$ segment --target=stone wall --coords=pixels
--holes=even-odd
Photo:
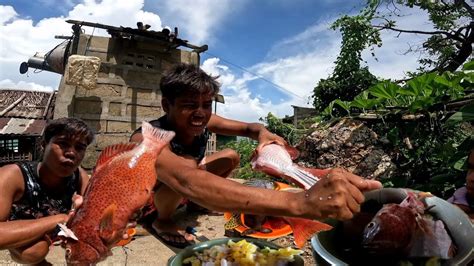
[[[55,106],[54,118],[65,117],[75,117],[83,119],[96,133],[96,141],[90,146],[82,166],[88,170],[93,167],[101,150],[108,145],[127,141],[133,131],[138,128],[143,120],[148,121],[159,117],[164,114],[161,105],[161,94],[159,90],[159,84],[162,74],[173,65],[180,62],[199,64],[199,54],[192,51],[176,49],[171,49],[157,41],[149,42],[142,42],[128,39],[93,36],[82,34],[79,40],[78,50],[74,54],[97,57],[101,60],[95,87],[89,88],[78,85],[68,85],[63,75],[60,85]]]

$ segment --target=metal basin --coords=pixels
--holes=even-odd
[[[248,238],[221,238],[219,239],[215,239],[203,242],[197,243],[184,249],[180,252],[168,260],[168,266],[179,266],[183,265],[182,262],[185,259],[192,256],[196,252],[200,252],[213,246],[218,245],[226,244],[230,240],[237,242],[244,239],[248,242],[252,243],[256,245],[260,248],[268,247],[274,249],[282,248],[277,245],[270,242],[256,239]],[[288,265],[295,266],[304,266],[304,261],[302,257],[296,255],[294,261]]]
[[[443,265],[474,265],[474,225],[463,211],[444,200],[434,196],[423,199],[428,207],[434,205],[436,206],[429,210],[430,214],[444,222],[449,233],[457,248],[457,252],[452,259],[443,261]],[[319,233],[311,239],[311,243],[313,250],[313,254],[318,265],[351,265],[362,264],[367,265],[372,263],[387,265],[388,261],[383,259],[377,262],[373,262],[370,258],[363,258],[363,262],[355,258],[358,256],[351,256],[345,251],[343,246],[349,242],[354,241],[354,235],[347,234],[349,225],[356,223],[354,221],[342,222],[333,220],[325,221],[334,226],[334,230]],[[356,217],[352,220],[358,219],[358,224],[361,220],[365,222],[368,218],[360,219],[367,211],[377,205],[379,209],[383,203],[400,203],[407,195],[405,189],[389,188],[381,189],[365,193],[366,200],[361,207],[361,216]],[[372,216],[377,210],[371,209]],[[362,227],[368,223],[362,223]],[[360,239],[360,233],[357,238]]]

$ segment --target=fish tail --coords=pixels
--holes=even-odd
[[[156,143],[168,143],[175,135],[174,131],[169,131],[154,127],[149,123],[143,120],[142,125],[142,132],[144,140],[145,141],[150,141]]]
[[[317,221],[307,219],[291,217],[284,217],[291,227],[293,231],[294,241],[297,247],[301,249],[310,238],[315,234],[322,231],[327,231],[332,229],[333,227],[327,224]]]

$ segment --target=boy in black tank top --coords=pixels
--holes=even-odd
[[[73,118],[62,118],[50,121],[44,131],[42,145],[44,149],[42,160],[38,162],[28,162],[6,165],[0,168],[0,219],[0,249],[8,249],[14,261],[25,264],[33,264],[42,263],[48,253],[50,244],[50,237],[56,228],[57,224],[67,222],[72,213],[69,213],[74,199],[75,206],[79,205],[82,198],[73,194],[82,195],[88,182],[88,174],[79,167],[84,157],[87,146],[93,141],[94,134],[87,125],[81,120]]]

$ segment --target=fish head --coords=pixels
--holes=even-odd
[[[102,259],[97,249],[96,249],[87,243],[79,240],[80,241],[67,241],[63,246],[65,249],[65,256],[67,265],[89,265],[94,264],[98,262]]]
[[[261,188],[270,189],[274,190],[276,187],[276,185],[274,181],[262,179],[251,179],[246,181],[242,184],[253,187],[257,187]]]
[[[417,227],[416,217],[411,208],[403,207],[398,204],[387,204],[382,208],[366,226],[364,229],[362,237],[362,247],[370,253],[378,255],[392,255],[404,253],[404,251],[410,243]]]
[[[241,217],[241,224],[249,228],[254,229],[261,228],[262,226],[265,222],[267,218],[267,216],[259,215],[248,214],[244,214],[242,213],[240,219]]]

